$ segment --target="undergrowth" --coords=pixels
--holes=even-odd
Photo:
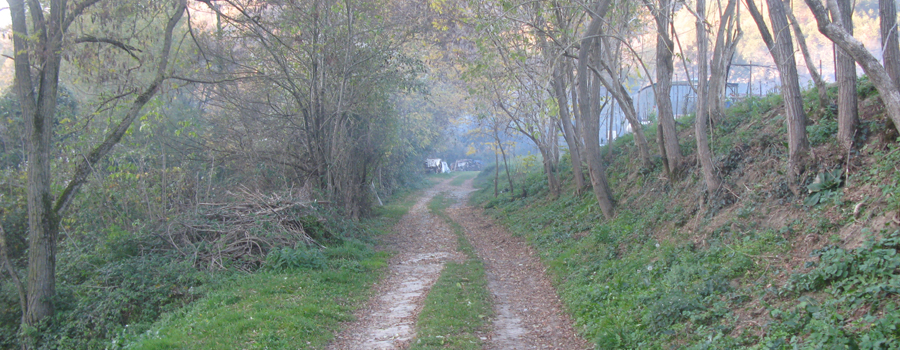
[[[519,178],[515,186],[528,189],[528,197],[504,192],[494,197],[491,174],[479,174],[472,200],[514,232],[524,236],[540,253],[581,333],[599,349],[837,349],[890,349],[900,344],[900,311],[897,307],[900,293],[900,243],[896,228],[864,229],[865,237],[849,237],[839,233],[851,224],[866,228],[876,217],[891,217],[900,210],[900,173],[896,167],[900,152],[895,144],[860,146],[855,166],[851,167],[853,188],[847,188],[847,173],[823,163],[816,172],[810,172],[803,194],[794,197],[783,186],[783,174],[749,177],[756,167],[786,158],[784,117],[779,115],[780,95],[747,98],[729,109],[725,118],[714,123],[712,148],[736,203],[714,203],[704,211],[693,198],[699,198],[702,182],[691,168],[683,178],[669,184],[658,166],[649,172],[633,167],[636,152],[631,135],[622,136],[603,150],[612,153],[607,174],[618,205],[614,219],[604,219],[590,190],[578,195],[571,188],[555,200],[548,200],[546,178],[538,171]],[[808,128],[812,146],[834,144],[836,130],[833,111],[822,107]],[[571,178],[572,164],[562,164],[564,182]],[[842,247],[848,241],[860,242],[858,248]],[[690,149],[693,143],[684,138],[681,146]],[[779,212],[783,221],[773,221],[773,212]],[[860,91],[870,91],[863,80]],[[860,135],[860,140],[873,140],[869,135]]]
[[[340,231],[341,239],[339,243],[323,247],[298,246],[275,249],[268,254],[264,265],[256,272],[221,271],[205,283],[189,289],[198,300],[184,308],[171,308],[158,322],[123,326],[117,332],[111,344],[107,344],[104,348],[145,349],[276,349],[290,348],[315,349],[324,347],[339,329],[341,324],[353,319],[352,312],[370,297],[371,287],[379,278],[387,265],[388,254],[373,250],[373,239],[393,227],[415,202],[415,195],[410,192],[400,193],[386,205],[375,209],[375,216],[357,223],[349,222],[328,222],[329,226]]]

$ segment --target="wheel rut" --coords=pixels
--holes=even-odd
[[[554,288],[543,264],[536,253],[521,236],[516,236],[500,225],[496,225],[479,209],[466,205],[450,208],[450,217],[464,227],[466,235],[484,264],[490,291],[493,297],[495,316],[485,349],[498,350],[550,349],[571,350],[592,348],[587,341],[577,335],[570,316],[564,312],[564,307]],[[468,194],[473,191],[471,179],[456,191]]]
[[[495,314],[483,348],[492,350],[557,349],[573,350],[592,348],[574,331],[571,318],[563,312],[563,307],[540,260],[524,239],[493,223],[481,210],[466,205],[468,195],[473,191],[471,179],[460,186],[451,186],[448,179],[426,192],[396,226],[392,235],[384,243],[398,254],[389,261],[389,275],[376,286],[376,294],[365,307],[357,312],[357,320],[347,325],[327,349],[343,350],[406,349],[415,337],[415,325],[426,295],[448,261],[463,261],[464,255],[457,251],[456,237],[448,225],[428,212],[427,204],[436,194],[444,192],[457,199],[457,203],[447,210],[450,217],[464,227],[467,238],[484,263]]]

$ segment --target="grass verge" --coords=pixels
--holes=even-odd
[[[371,287],[382,275],[390,254],[373,250],[371,242],[348,238],[343,244],[323,249],[285,248],[275,255],[278,264],[272,264],[253,274],[233,273],[205,287],[211,291],[203,298],[183,309],[166,315],[145,332],[134,334],[125,329],[109,348],[147,349],[322,349],[339,329],[342,322],[352,320],[352,312],[370,297]],[[364,236],[370,238],[386,232],[407,213],[418,197],[413,193],[407,193],[376,209],[375,217],[358,225],[366,229]]]
[[[458,238],[458,249],[466,255],[467,259],[463,263],[450,262],[446,264],[439,278],[427,296],[417,324],[417,338],[413,343],[410,349],[482,349],[482,341],[479,335],[487,330],[487,322],[492,314],[492,310],[484,268],[471,245],[466,238],[462,227],[447,215],[446,210],[454,201],[439,193],[428,205],[431,212],[449,224]]]
[[[321,270],[298,270],[279,272],[264,272],[236,277],[221,283],[221,289],[184,310],[165,317],[155,328],[141,335],[133,345],[125,347],[132,349],[283,349],[292,348],[309,349],[322,348],[331,339],[341,323],[352,319],[352,311],[368,297],[367,291],[380,275],[377,271],[386,265],[386,254],[381,253],[360,262],[361,268],[333,267]]]

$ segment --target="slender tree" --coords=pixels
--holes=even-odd
[[[698,56],[698,81],[696,111],[695,132],[698,150],[698,156],[701,166],[702,173],[707,186],[707,192],[711,196],[717,191],[720,186],[720,181],[715,171],[708,139],[707,133],[709,110],[708,100],[707,59],[708,44],[706,22],[705,16],[706,12],[706,4],[705,0],[697,0],[696,5],[696,21]]]
[[[788,129],[788,163],[791,174],[795,177],[800,175],[804,170],[809,147],[806,132],[806,118],[803,108],[791,36],[783,3],[779,0],[767,0],[769,8],[769,16],[772,23],[772,32],[770,32],[765,21],[756,6],[754,0],[745,0],[750,12],[773,58],[778,69],[781,83],[781,90],[784,102]],[[799,189],[794,188],[795,194],[799,194]]]
[[[671,37],[673,2],[669,0],[659,0],[657,5],[647,0],[643,2],[654,18],[656,25],[656,75],[657,79],[654,92],[657,108],[657,117],[661,131],[658,135],[663,141],[660,147],[665,160],[664,164],[671,180],[681,167],[682,155],[678,140],[670,94],[674,67],[673,59],[674,45]]]
[[[599,50],[601,26],[609,9],[611,0],[598,0],[590,6],[591,19],[581,39],[579,52],[577,73],[579,98],[578,106],[582,120],[578,121],[582,128],[584,146],[584,157],[588,165],[592,188],[601,210],[606,218],[612,218],[614,214],[614,201],[605,174],[606,166],[602,159],[599,141],[600,129],[599,125],[600,87],[598,79],[589,69],[589,60],[593,59],[593,50]]]
[[[102,0],[89,0],[70,5],[64,0],[53,0],[46,3],[35,0],[9,0],[12,21],[15,62],[15,79],[14,88],[26,120],[27,136],[27,190],[29,234],[28,275],[25,288],[26,298],[23,320],[24,327],[32,329],[54,313],[53,299],[56,293],[55,273],[57,240],[60,220],[80,187],[84,184],[95,164],[106,156],[121,139],[143,108],[159,90],[167,76],[174,31],[186,8],[186,0],[174,0],[168,3],[171,11],[163,32],[163,42],[156,56],[155,69],[150,80],[133,98],[128,109],[117,124],[111,126],[105,139],[86,154],[76,164],[72,175],[59,195],[53,196],[51,184],[51,163],[53,127],[53,118],[56,113],[60,71],[68,39],[73,35],[69,29]],[[87,36],[82,39],[75,38],[74,43],[92,42],[109,44],[133,53],[131,46],[109,38]],[[24,342],[26,348],[36,347],[35,338],[30,336]]]
[[[743,35],[740,25],[740,15],[736,0],[728,0],[726,7],[720,16],[719,27],[716,34],[712,58],[710,65],[710,73],[708,98],[709,102],[709,114],[710,122],[714,123],[722,119],[724,115],[728,72],[739,42]]]
[[[882,100],[886,106],[886,112],[895,125],[900,125],[900,90],[888,74],[887,71],[860,41],[856,39],[838,23],[834,23],[820,0],[805,0],[817,21],[819,31],[851,56],[861,66],[880,94]],[[833,11],[840,11],[840,8],[835,0],[828,0],[828,7]],[[833,16],[839,18],[841,16]]]
[[[852,145],[858,122],[858,108],[856,62],[846,51],[838,47],[834,47],[836,58],[835,72],[838,85],[838,140],[845,149],[849,149]],[[850,0],[837,0],[838,7],[832,8],[832,18],[837,19],[842,27],[849,35],[853,35],[852,10]]]
[[[898,45],[897,11],[896,10],[897,4],[896,0],[879,0],[880,33],[882,46],[884,66],[886,71],[893,81],[894,85],[900,87],[900,45]]]
[[[811,78],[812,79],[817,90],[819,101],[819,105],[823,108],[828,105],[827,87],[825,82],[815,65],[808,47],[804,33],[792,11],[788,10],[786,12],[798,45],[799,46]],[[787,2],[791,0],[786,0]]]

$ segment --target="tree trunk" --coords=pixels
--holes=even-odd
[[[569,112],[569,103],[566,91],[566,77],[564,69],[569,69],[568,59],[565,64],[560,64],[554,69],[553,86],[553,91],[556,97],[559,111],[561,128],[568,147],[572,165],[572,170],[576,188],[575,190],[576,194],[581,194],[585,187],[585,183],[583,175],[581,171],[581,143],[578,134],[576,134]]]
[[[51,192],[51,140],[53,120],[57,105],[58,80],[61,60],[59,52],[62,38],[62,9],[60,3],[51,3],[50,24],[43,17],[43,11],[30,13],[34,19],[40,17],[38,21],[32,20],[37,40],[31,41],[28,31],[25,6],[22,0],[9,1],[14,34],[15,68],[15,90],[25,118],[26,133],[28,222],[29,226],[28,275],[26,282],[26,307],[23,320],[27,327],[35,327],[45,318],[53,314],[52,298],[55,294],[55,259],[58,230],[58,220],[53,208],[53,198]],[[37,53],[34,66],[39,68],[39,73],[32,76],[30,52]],[[35,345],[30,337],[23,346],[30,348]],[[35,82],[41,88],[35,90]]]
[[[54,309],[52,301],[55,294],[55,258],[60,217],[64,214],[74,195],[85,182],[93,167],[119,142],[143,107],[157,91],[164,78],[172,42],[172,33],[184,12],[185,0],[176,1],[176,11],[167,24],[163,45],[153,81],[137,96],[119,123],[113,126],[103,141],[79,161],[61,194],[54,200],[51,190],[51,159],[53,118],[56,112],[60,68],[62,57],[62,41],[69,25],[88,7],[97,2],[86,2],[73,8],[72,13],[66,14],[65,1],[50,1],[48,21],[43,18],[44,12],[39,6],[35,6],[36,11],[30,11],[37,41],[29,35],[24,0],[13,0],[9,2],[13,22],[15,59],[15,90],[25,116],[27,148],[29,245],[28,275],[26,290],[27,297],[23,318],[24,327],[35,328],[47,317],[52,316]],[[24,348],[36,347],[35,340],[29,336],[24,342]],[[32,63],[29,51],[39,54]],[[35,89],[35,77],[40,81]],[[33,73],[32,67],[38,67]],[[35,2],[30,5],[41,5]]]
[[[900,46],[898,46],[898,34],[896,4],[896,0],[879,0],[880,33],[883,50],[884,67],[896,87],[900,88]]]
[[[856,86],[857,82],[856,64],[854,59],[843,50],[839,48],[835,48],[836,52],[836,79],[839,85],[838,100],[838,140],[844,149],[850,149],[852,145],[858,122],[858,99]],[[840,11],[836,11],[832,12],[832,17],[841,21],[840,25],[849,35],[853,35],[852,10],[850,0],[841,0],[837,1]]]
[[[593,113],[600,102],[596,87],[599,83],[594,79],[589,79],[592,75],[588,67],[588,61],[592,55],[592,51],[597,49],[594,44],[600,41],[595,37],[600,33],[602,21],[609,7],[610,0],[601,0],[595,3],[593,16],[583,36],[579,53],[577,74],[579,94],[579,101],[578,105],[582,119],[579,123],[582,127],[584,146],[584,157],[588,164],[589,171],[592,187],[600,208],[606,218],[611,219],[614,215],[614,204],[605,173],[605,165],[602,161],[599,143],[599,115]],[[593,80],[590,86],[589,80]]]
[[[798,77],[789,25],[787,21],[784,7],[781,0],[767,0],[769,7],[769,15],[775,36],[770,33],[753,0],[747,0],[748,9],[757,25],[763,38],[767,45],[778,69],[785,108],[785,114],[787,121],[789,157],[788,164],[792,176],[796,178],[804,171],[805,162],[809,147],[806,132],[806,117],[803,109]],[[799,193],[799,189],[793,188],[795,195]]]
[[[499,148],[501,153],[504,164],[505,171],[508,181],[509,188],[511,195],[514,193],[514,187],[513,180],[512,180],[509,167],[506,154],[501,142],[498,141]]]
[[[547,149],[547,147],[538,147],[542,155],[543,161],[542,161],[544,168],[548,181],[548,185],[550,193],[551,198],[554,199],[558,198],[561,192],[558,178],[556,174],[556,166],[553,160],[553,153],[551,149]]]
[[[805,37],[799,24],[792,11],[786,11],[786,14],[793,30],[810,75],[817,90],[820,108],[824,108],[828,105],[827,88],[826,84],[816,68],[811,56]]]
[[[698,84],[696,110],[695,135],[697,140],[698,156],[701,165],[701,169],[707,186],[707,191],[710,197],[717,191],[720,185],[720,181],[715,172],[711,151],[709,145],[707,133],[709,109],[708,101],[707,64],[707,59],[706,59],[708,43],[705,14],[706,12],[706,5],[705,0],[697,0],[696,7],[697,19],[696,24],[698,52]]]
[[[496,149],[495,152],[495,170],[494,191],[494,197],[497,198],[499,194],[498,188],[499,176],[499,169],[500,165],[499,160],[499,154]]]
[[[594,71],[595,75],[606,88],[618,103],[625,117],[632,129],[635,143],[638,149],[641,162],[641,166],[645,169],[650,169],[652,166],[649,153],[649,146],[643,131],[643,126],[640,122],[631,97],[616,75],[612,74],[608,66],[605,71],[610,73],[610,77],[606,77],[598,71]]]
[[[886,70],[878,61],[864,46],[861,42],[848,33],[841,27],[831,22],[827,11],[819,0],[805,0],[816,18],[819,31],[831,40],[842,49],[853,57],[856,62],[860,64],[880,94],[889,116],[895,125],[900,125],[900,90],[888,74]],[[834,0],[829,0],[829,8],[839,8]]]
[[[709,89],[707,95],[709,107],[708,109],[710,122],[714,123],[724,118],[725,102],[725,96],[726,92],[728,71],[735,52],[737,44],[742,36],[742,32],[740,28],[740,24],[735,15],[737,0],[729,0],[724,11],[720,17],[719,27],[717,33],[710,70]]]
[[[673,55],[674,45],[671,38],[670,29],[672,10],[670,0],[659,0],[659,7],[654,15],[657,26],[656,58],[657,62],[656,72],[657,78],[657,85],[654,92],[658,110],[658,120],[662,134],[662,140],[664,145],[662,153],[666,159],[666,168],[670,182],[681,167],[682,155],[678,140],[670,94],[673,72]]]

